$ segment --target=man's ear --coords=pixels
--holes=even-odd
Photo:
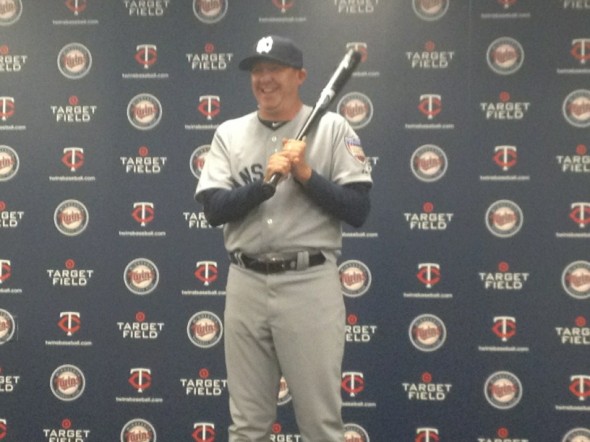
[[[298,71],[299,84],[301,84],[305,81],[307,77],[307,73],[306,69],[303,68]]]

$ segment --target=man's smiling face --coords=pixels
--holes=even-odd
[[[259,110],[259,115],[262,119],[271,120],[284,121],[292,119],[299,110],[302,104],[299,95],[299,87],[305,81],[307,74],[304,69],[297,69],[278,63],[270,61],[259,61],[251,68],[251,85],[253,93],[257,101]]]

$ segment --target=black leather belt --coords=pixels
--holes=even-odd
[[[230,261],[235,264],[247,269],[264,274],[271,274],[283,272],[290,270],[298,270],[298,260],[296,256],[288,259],[275,258],[264,260],[257,259],[243,254],[236,255],[238,254],[230,253]],[[323,264],[326,260],[325,256],[321,253],[309,255],[309,260],[308,267],[316,266]]]

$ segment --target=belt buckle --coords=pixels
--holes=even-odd
[[[295,267],[293,260],[282,259],[277,257],[272,257],[266,261],[266,266],[269,273],[271,272],[276,273],[294,269]]]

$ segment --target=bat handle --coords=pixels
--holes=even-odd
[[[262,185],[262,189],[263,193],[267,199],[273,196],[276,190],[276,187],[282,176],[283,175],[277,172],[272,175],[269,180],[264,182]]]

